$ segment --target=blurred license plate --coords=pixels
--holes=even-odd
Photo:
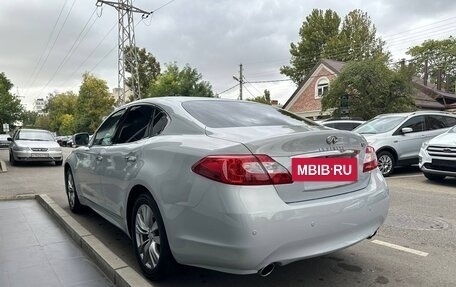
[[[432,161],[432,165],[448,167],[456,167],[456,161],[445,160],[433,159]]]
[[[358,177],[357,158],[292,158],[292,177],[293,181],[357,181]]]
[[[48,157],[48,154],[44,153],[33,153],[32,152],[31,157],[36,157],[40,158],[44,157]]]

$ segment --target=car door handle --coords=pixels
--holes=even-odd
[[[97,155],[96,158],[97,161],[101,161],[103,158],[103,156],[99,155]]]
[[[126,156],[125,158],[127,162],[136,162],[137,159],[136,156],[133,156],[129,155],[131,156]]]

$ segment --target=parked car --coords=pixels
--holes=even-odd
[[[377,153],[378,163],[379,168],[385,177],[391,175],[397,166],[405,166],[414,164],[418,164],[418,156],[422,143],[429,140],[434,137],[445,132],[451,127],[456,125],[456,115],[445,112],[433,111],[418,111],[416,112],[406,113],[386,114],[380,115],[354,129],[354,132],[362,134],[366,139],[370,145],[374,147]]]
[[[0,148],[3,147],[8,147],[10,144],[9,140],[8,142],[8,137],[11,137],[7,134],[0,134]]]
[[[62,165],[63,161],[62,150],[52,134],[52,133],[46,130],[34,129],[18,129],[14,134],[12,138],[7,138],[11,142],[9,152],[9,160],[11,165],[14,165],[18,162],[29,162],[34,161],[46,162],[53,161],[57,165]]]
[[[330,130],[283,110],[257,103],[222,99],[179,97],[165,97],[140,100],[119,108],[107,117],[95,133],[88,146],[82,146],[72,151],[65,163],[65,182],[70,210],[79,213],[84,205],[90,207],[131,237],[139,265],[146,276],[155,280],[162,278],[175,262],[236,274],[260,273],[263,277],[272,272],[275,266],[340,250],[374,235],[385,219],[389,205],[389,195],[385,180],[377,168],[375,152],[360,135],[346,131]],[[301,157],[352,158],[357,174],[354,181],[318,182],[292,181],[292,159]]]
[[[365,122],[366,121],[358,120],[327,120],[329,121],[324,121],[320,123],[321,125],[332,128],[340,130],[346,130],[350,131],[354,129]]]
[[[447,176],[456,177],[456,126],[455,126],[448,131],[436,137],[435,137],[429,141],[423,143],[419,155],[419,166],[426,178],[433,181],[438,181],[442,180]]]

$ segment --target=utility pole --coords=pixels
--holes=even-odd
[[[241,63],[240,65],[239,78],[238,78],[234,76],[233,75],[233,79],[234,79],[239,82],[240,87],[240,91],[239,100],[242,100],[243,98],[243,85],[244,81],[243,74],[243,66]]]
[[[141,13],[143,19],[148,17],[151,13],[133,6],[132,1],[134,0],[118,0],[118,2],[102,0],[97,0],[96,6],[100,7],[105,4],[115,8],[118,12],[118,78],[119,100],[118,105],[124,104],[126,100],[127,88],[126,81],[127,83],[126,69],[129,69],[131,78],[131,89],[134,99],[139,99],[141,98],[138,67],[138,57],[135,40],[133,13]]]

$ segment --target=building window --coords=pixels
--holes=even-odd
[[[328,93],[329,89],[329,82],[328,78],[324,77],[321,77],[317,82],[315,89],[315,98],[318,99]]]

